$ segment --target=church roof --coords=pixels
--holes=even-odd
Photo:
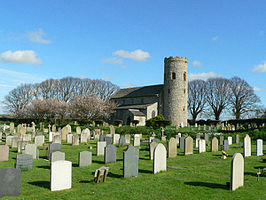
[[[115,109],[122,109],[120,110],[127,109],[145,109],[149,106],[153,104],[135,104],[133,105],[125,105],[119,106]]]
[[[130,112],[135,116],[144,116],[146,115],[142,112],[138,110],[133,109],[129,109]]]
[[[158,84],[160,85],[155,85],[140,87],[129,88],[123,89],[118,90],[115,94],[111,96],[111,99],[124,98],[141,97],[152,96],[156,96],[161,93],[161,92],[163,89],[163,84]]]

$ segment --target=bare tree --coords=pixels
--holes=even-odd
[[[193,122],[195,122],[197,118],[198,115],[204,111],[205,106],[207,102],[206,92],[206,82],[202,80],[194,80],[188,82],[188,106],[190,113],[192,116]]]
[[[229,102],[230,93],[229,80],[224,78],[211,78],[206,81],[206,89],[207,93],[206,94],[207,100],[211,113],[214,115],[215,119],[215,120],[219,120],[221,115],[221,114],[227,106]]]
[[[231,91],[229,100],[230,106],[234,115],[236,119],[240,119],[242,114],[255,111],[256,107],[256,104],[260,102],[260,101],[259,97],[255,94],[253,88],[244,80],[238,77],[234,77],[230,79],[230,91]]]

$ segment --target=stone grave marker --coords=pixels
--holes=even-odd
[[[83,152],[79,152],[79,167],[88,166],[92,164],[92,152],[86,151],[81,151]]]
[[[162,143],[158,143],[160,144],[157,144],[154,150],[154,154],[153,167],[153,172],[154,174],[159,172],[161,171],[165,171],[167,170],[167,166],[166,153],[167,155],[166,149]]]
[[[125,136],[126,144],[130,144],[130,134],[126,134]]]
[[[111,135],[115,134],[115,129],[113,125],[110,125],[110,134],[113,134]]]
[[[209,141],[209,134],[208,133],[204,133],[204,138],[206,145]]]
[[[256,142],[256,154],[257,156],[261,156],[264,155],[263,152],[263,140],[261,139],[257,139]]]
[[[184,154],[186,155],[193,154],[193,141],[192,137],[189,136],[185,138],[184,147]]]
[[[51,155],[52,153],[57,151],[61,151],[61,144],[57,143],[51,143],[53,144],[49,144],[48,149],[48,159],[50,160],[51,159]]]
[[[140,146],[140,135],[139,134],[136,134],[134,135],[133,146],[137,147],[135,146]]]
[[[120,147],[126,145],[125,136],[121,136],[119,140],[119,145]]]
[[[61,131],[62,131],[61,135],[61,139],[62,141],[66,141],[67,134],[71,133],[70,131],[69,133],[69,128],[65,126],[66,127],[63,127]]]
[[[0,198],[3,196],[19,196],[21,192],[21,171],[22,170],[9,167],[5,168],[0,169]]]
[[[101,134],[99,138],[99,141],[105,141],[105,139],[106,135],[102,134]]]
[[[57,130],[56,129],[56,125],[54,125],[56,124],[52,125],[52,132],[56,132]]]
[[[68,133],[71,133],[72,131],[72,129],[70,125],[68,123],[66,126],[68,130]]]
[[[238,145],[240,141],[240,137],[237,133],[236,138],[236,142]]]
[[[81,133],[81,143],[87,143],[87,134],[85,133]]]
[[[26,128],[22,126],[20,129],[20,130],[19,134],[23,135],[26,134]]]
[[[65,160],[65,153],[60,151],[56,151],[51,153],[51,157],[50,161],[53,162],[60,160]]]
[[[244,159],[241,153],[235,153],[233,156],[231,163],[231,174],[230,189],[233,191],[240,187],[244,185]]]
[[[230,136],[228,136],[228,144],[231,145],[232,145],[232,137]]]
[[[72,146],[75,146],[79,145],[79,135],[75,134],[74,136],[73,134],[72,141]]]
[[[195,144],[195,148],[198,148],[199,146],[199,141],[200,139],[196,137]]]
[[[206,141],[204,139],[200,139],[199,142],[199,147],[198,151],[199,153],[206,152]]]
[[[222,146],[223,146],[224,142],[224,136],[220,136],[219,139],[219,145]]]
[[[11,141],[12,141],[11,144],[11,148],[17,148],[17,144],[19,140],[20,139],[16,136],[14,136]]]
[[[61,136],[59,135],[55,135],[53,138],[53,143],[57,143],[61,144]]]
[[[4,161],[8,161],[9,159],[9,147],[6,145],[0,145],[0,162]]]
[[[177,156],[177,146],[176,139],[172,137],[171,137],[167,143],[168,155],[169,158],[172,158]]]
[[[91,138],[90,131],[87,127],[86,129],[82,130],[82,133],[86,133],[87,135],[87,139],[90,140]]]
[[[229,145],[228,140],[224,140],[223,142],[224,142],[223,146],[223,150],[226,151],[230,150],[229,149]]]
[[[20,154],[16,156],[16,169],[21,169],[19,170],[25,171],[32,170],[33,168],[33,159],[32,155],[24,154]]]
[[[105,164],[110,163],[115,163],[116,161],[116,152],[117,150],[115,146],[113,145],[107,145],[104,150],[104,160]]]
[[[211,147],[211,151],[213,152],[217,152],[218,150],[218,139],[215,137],[212,138]]]
[[[73,134],[69,133],[67,136],[67,144],[72,144],[73,138]]]
[[[243,147],[244,152],[244,154],[243,152],[244,157],[248,157],[251,156],[251,137],[250,139],[249,135],[246,135],[244,138],[244,144],[243,142],[244,149]]]
[[[175,137],[177,145],[179,145],[180,137],[181,136],[177,135]]]
[[[76,132],[77,134],[81,134],[81,129],[78,125],[78,127],[76,127]]]
[[[6,136],[6,145],[11,146],[13,137],[16,137],[14,136]]]
[[[33,159],[37,159],[37,154],[38,154],[36,145],[34,144],[26,144],[25,149],[25,154],[33,155],[32,156]]]
[[[137,177],[138,175],[138,168],[139,154],[139,150],[136,148],[130,145],[127,148],[127,150],[123,152],[123,176],[124,178],[133,177]]]
[[[185,138],[186,137],[180,137],[179,146],[179,148],[184,148]]]
[[[25,141],[18,141],[17,145],[18,147],[17,151],[19,152],[17,153],[21,153],[24,149],[25,151],[25,146],[29,143]]]
[[[35,140],[36,147],[37,146],[43,146],[45,140],[45,136],[43,135],[38,135],[40,136],[36,136],[34,140]]]
[[[106,146],[106,142],[105,141],[103,142],[97,142],[97,155],[96,153],[97,156],[102,155],[104,155],[104,150]]]
[[[118,145],[119,144],[120,134],[113,134],[113,143],[114,145]]]
[[[50,184],[51,184],[50,187],[51,191],[57,191],[61,190],[70,189],[72,185],[72,162],[64,160],[58,160],[60,161],[51,162],[51,167]]]
[[[9,131],[10,129],[10,133],[14,133],[14,129],[15,131],[14,127],[15,129],[14,124],[12,121],[10,124]]]
[[[154,155],[153,155],[155,147],[156,147],[158,143],[155,141],[154,141],[150,143],[149,148],[150,156],[150,160],[153,160]]]
[[[112,137],[111,136],[107,136],[105,137],[106,145],[111,144],[112,144]]]

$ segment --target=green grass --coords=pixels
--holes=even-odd
[[[140,149],[139,170],[139,176],[123,179],[123,151],[126,147],[117,148],[117,162],[105,165],[103,156],[96,156],[96,141],[90,141],[90,146],[94,146],[92,150],[88,150],[88,145],[82,144],[79,146],[74,146],[66,144],[62,144],[62,151],[66,153],[66,160],[72,161],[72,189],[53,192],[50,191],[50,162],[43,159],[47,153],[40,147],[40,160],[34,160],[34,169],[31,171],[22,171],[21,176],[21,195],[17,197],[4,197],[1,199],[161,199],[244,199],[266,199],[266,181],[265,177],[261,177],[259,182],[257,182],[256,169],[266,167],[262,161],[261,157],[253,156],[245,158],[245,169],[244,186],[233,192],[227,188],[226,183],[230,181],[230,166],[233,153],[244,151],[237,144],[231,145],[228,152],[230,156],[226,161],[221,159],[221,152],[212,153],[208,147],[208,152],[200,154],[195,150],[193,155],[184,156],[182,150],[178,148],[178,154],[176,158],[169,158],[167,161],[167,166],[175,166],[187,168],[185,170],[168,168],[166,172],[161,172],[157,174],[153,175],[153,161],[149,160],[149,152],[145,150]],[[92,181],[94,174],[94,170],[102,166],[110,166],[107,182],[97,184]],[[93,155],[93,164],[88,167],[78,167],[78,153],[85,150],[92,151]],[[16,149],[10,149],[10,157],[9,162],[0,162],[0,168],[15,166]],[[255,153],[255,146],[253,143],[252,152]],[[218,161],[216,162],[207,162],[209,161]]]

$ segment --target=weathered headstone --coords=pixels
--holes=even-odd
[[[119,144],[120,134],[113,134],[113,144]]]
[[[82,130],[82,133],[86,133],[87,135],[87,139],[90,140],[91,138],[90,131],[87,127],[86,129]]]
[[[136,134],[134,135],[133,146],[137,147],[135,146],[140,146],[140,135],[139,134]]]
[[[154,155],[153,168],[153,172],[154,174],[159,172],[161,171],[165,171],[167,170],[167,166],[166,153],[167,155],[166,149],[162,143],[161,143],[157,144],[157,145],[154,150]]]
[[[68,133],[71,133],[72,131],[72,129],[70,125],[68,123],[66,126],[68,130]]]
[[[12,122],[11,121],[9,129],[11,134],[14,133],[14,129],[15,131],[14,127],[15,129],[14,124],[13,122]]]
[[[14,136],[6,136],[6,145],[10,146],[12,143],[12,141],[13,137],[16,137]]]
[[[125,136],[121,136],[119,140],[119,145],[120,147],[126,145]]]
[[[74,136],[73,134],[72,141],[72,146],[75,146],[79,145],[79,135],[75,134]]]
[[[78,125],[78,127],[76,127],[76,132],[77,134],[81,134],[81,129]]]
[[[99,141],[105,141],[105,139],[106,135],[102,134],[99,136]]]
[[[72,144],[73,138],[73,134],[69,133],[68,135],[67,133],[67,144]]]
[[[87,143],[87,134],[85,133],[81,133],[81,141],[79,142],[83,143]]]
[[[63,160],[61,160],[59,161],[51,162],[51,166],[50,187],[51,191],[57,191],[61,190],[70,189],[72,185],[72,162]]]
[[[138,149],[134,147],[129,145],[127,148],[127,150],[123,152],[123,176],[124,178],[133,177],[137,177],[138,175],[138,167],[139,155],[139,151]]]
[[[56,132],[56,125],[54,125],[56,124],[52,125],[52,132]]]
[[[264,155],[263,152],[263,140],[261,139],[257,139],[256,144],[256,154],[257,156],[261,156]]]
[[[185,138],[186,137],[180,137],[179,146],[179,148],[184,148]]]
[[[53,162],[61,160],[65,160],[65,153],[60,151],[56,151],[51,153],[51,157],[50,161]]]
[[[112,163],[116,162],[116,151],[117,151],[115,146],[113,145],[107,145],[104,150],[104,160],[105,164],[108,163]]]
[[[223,142],[224,142],[223,146],[223,150],[226,151],[230,150],[229,149],[229,145],[228,140],[224,140]]]
[[[154,155],[153,155],[155,147],[156,147],[158,143],[156,141],[152,141],[154,142],[151,142],[149,147],[150,155],[150,160],[153,160]]]
[[[104,155],[104,150],[106,146],[106,142],[105,141],[103,142],[97,142],[97,155],[96,153],[97,156],[102,155]]]
[[[11,148],[17,148],[17,144],[19,139],[17,136],[14,136],[11,141],[12,141],[11,144]]]
[[[16,156],[16,169],[20,169],[24,171],[31,170],[33,169],[33,159],[32,155],[24,154],[20,154]]]
[[[43,146],[45,140],[45,136],[43,135],[38,135],[40,136],[36,136],[34,140],[35,140],[36,147],[37,146]]]
[[[19,133],[19,134],[23,135],[26,134],[26,128],[25,127],[21,127]]]
[[[17,145],[18,147],[17,151],[19,152],[17,153],[21,153],[24,149],[25,151],[25,146],[29,143],[25,141],[18,141]]]
[[[213,152],[217,152],[218,150],[218,140],[215,136],[213,139],[212,137],[211,148],[212,153]]]
[[[251,156],[251,138],[248,136],[250,135],[246,135],[244,138],[243,148],[244,146],[243,151],[244,149],[244,154],[243,152],[244,157],[248,157]]]
[[[113,134],[111,135],[115,134],[115,129],[113,125],[110,125],[110,134]]]
[[[241,153],[235,153],[233,156],[231,163],[231,174],[230,189],[233,191],[240,187],[244,185],[244,159]]]
[[[232,137],[230,136],[228,136],[228,144],[231,145],[232,145]]]
[[[130,134],[126,134],[125,136],[126,144],[130,144]]]
[[[79,167],[88,166],[92,164],[92,152],[87,151],[83,151],[79,153]]]
[[[66,126],[62,128],[61,139],[62,141],[66,141],[67,134],[71,133],[71,130],[69,133],[69,128]]]
[[[177,145],[179,145],[180,137],[181,136],[177,135],[175,137]]]
[[[9,147],[6,145],[0,145],[0,162],[4,161],[8,161],[9,159]]]
[[[220,136],[219,139],[219,144],[221,147],[224,143],[224,136]]]
[[[199,146],[198,151],[199,153],[206,152],[206,141],[204,139],[200,139],[199,142]]]
[[[198,148],[199,146],[199,140],[201,139],[196,137],[195,143],[195,147]]]
[[[33,159],[37,159],[37,153],[38,155],[37,150],[37,148],[35,144],[27,144],[25,147],[25,154],[33,155],[32,156]]]
[[[236,143],[239,144],[240,140],[240,136],[238,135],[236,135]]]
[[[0,169],[0,198],[3,196],[19,196],[21,192],[21,171],[22,170],[9,167],[5,168]]]
[[[112,144],[112,137],[111,136],[107,136],[105,137],[106,145],[111,144]]]
[[[167,143],[168,153],[168,157],[171,158],[176,157],[177,153],[177,146],[176,139],[172,137],[171,137]]]
[[[208,133],[204,133],[204,138],[206,145],[209,141],[209,134]]]
[[[186,155],[193,154],[193,141],[192,137],[189,136],[185,138],[184,147],[184,154]]]
[[[49,144],[48,151],[48,158],[50,161],[51,155],[52,153],[57,151],[61,151],[61,144],[55,143],[51,143],[53,144]]]
[[[53,143],[57,143],[61,144],[61,136],[59,135],[55,135],[53,138]]]

